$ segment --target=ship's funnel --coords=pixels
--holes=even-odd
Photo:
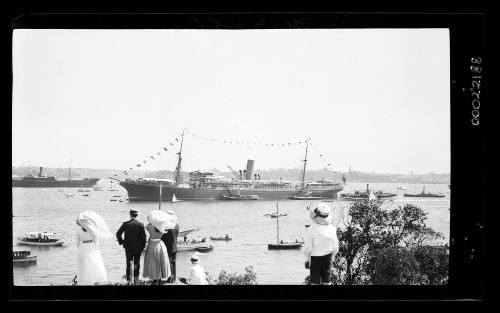
[[[39,172],[38,177],[42,177],[42,175],[43,167],[39,167]]]
[[[246,176],[246,180],[252,180],[253,173],[254,167],[254,160],[250,160],[250,158],[247,162]]]

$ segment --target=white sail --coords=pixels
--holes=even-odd
[[[171,202],[172,202],[172,203],[181,201],[182,200],[178,200],[175,195],[176,194],[173,194]]]
[[[369,197],[369,201],[375,200],[378,198],[374,195],[373,191],[370,191]]]

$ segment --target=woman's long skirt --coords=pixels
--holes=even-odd
[[[148,278],[155,280],[161,279],[165,279],[171,276],[172,272],[171,271],[169,259],[166,247],[162,240],[158,239],[159,240],[150,240],[148,243],[145,254],[144,261],[143,277]]]

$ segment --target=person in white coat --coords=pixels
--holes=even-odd
[[[192,264],[192,266],[190,270],[190,276],[187,281],[188,284],[193,285],[208,285],[208,284],[205,272],[203,268],[199,263],[199,257],[195,254],[191,256],[190,260]]]
[[[311,284],[318,284],[329,285],[333,260],[338,252],[339,246],[336,230],[336,227],[332,225],[332,216],[330,207],[325,203],[319,203],[310,213],[310,217],[313,222],[306,230],[304,241],[305,267],[310,269],[310,280]]]

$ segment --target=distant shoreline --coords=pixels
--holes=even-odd
[[[411,184],[450,184],[450,173],[440,174],[433,173],[423,174],[389,174],[370,172],[360,172],[356,171],[344,172],[333,172],[326,169],[320,169],[318,170],[308,170],[306,174],[306,180],[320,180],[324,179],[340,181],[345,177],[347,183],[382,183]],[[149,171],[130,170],[128,171],[109,169],[71,168],[71,179],[81,179],[87,177],[98,177],[102,179],[113,177],[121,179],[130,178],[130,179],[145,178],[172,179],[174,176],[174,171],[167,170]],[[299,168],[289,169],[283,169],[278,169],[262,170],[256,169],[255,172],[260,174],[262,179],[281,179],[289,181],[299,181],[303,170]],[[32,167],[12,167],[12,174],[13,178],[20,178],[28,174],[38,175],[39,167],[30,166]],[[57,179],[68,179],[68,168],[43,168],[43,175],[53,176]],[[216,169],[209,170],[219,176],[224,176],[231,179],[234,175],[230,172],[220,171]],[[189,180],[189,172],[181,172],[185,181]]]

